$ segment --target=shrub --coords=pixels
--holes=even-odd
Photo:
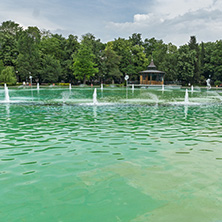
[[[69,86],[70,83],[59,83],[59,86]]]
[[[214,82],[215,86],[220,86],[221,82],[222,81],[217,80]]]
[[[7,67],[3,69],[0,75],[0,82],[3,82],[9,84],[7,85],[12,85],[16,84],[16,76],[14,70],[14,68],[10,66],[7,66]]]

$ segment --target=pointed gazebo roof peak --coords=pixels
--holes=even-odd
[[[163,74],[164,76],[165,72],[157,70],[157,68],[154,63],[153,60],[153,59],[152,57],[150,65],[147,67],[147,70],[141,71],[138,73],[145,74]]]
[[[152,69],[152,70],[156,69],[156,67],[153,61],[153,59],[152,57],[150,65],[148,66],[148,70]]]

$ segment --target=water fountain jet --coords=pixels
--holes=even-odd
[[[186,89],[185,96],[184,104],[185,103],[186,104],[190,103],[189,102],[188,89]]]
[[[97,89],[95,87],[93,95],[93,105],[97,105],[98,104],[97,97]]]
[[[10,101],[9,95],[8,88],[5,82],[4,86],[5,94],[5,102],[9,103]]]
[[[164,91],[164,85],[162,85],[162,91]]]

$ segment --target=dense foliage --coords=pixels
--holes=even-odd
[[[177,47],[171,43],[165,44],[162,40],[158,40],[154,38],[148,39],[149,38],[142,39],[141,34],[134,33],[129,39],[119,38],[107,43],[103,43],[93,35],[89,33],[83,36],[79,41],[77,36],[71,35],[67,38],[57,34],[53,34],[48,31],[41,31],[36,27],[29,27],[25,29],[18,24],[12,21],[6,21],[1,24],[0,29],[0,82],[10,82],[11,84],[15,82],[29,81],[31,75],[33,82],[47,83],[64,82],[70,82],[74,84],[84,83],[123,83],[125,74],[129,74],[131,82],[139,82],[139,72],[146,69],[152,58],[159,70],[165,71],[165,83],[197,84],[202,85],[206,83],[206,79],[210,77],[217,84],[222,84],[222,40],[198,44],[195,36],[191,36],[187,44]]]

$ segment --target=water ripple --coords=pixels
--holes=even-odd
[[[89,221],[93,218],[98,221],[98,217],[104,221],[109,217],[116,221],[149,221],[152,213],[154,219],[159,220],[158,214],[172,221],[173,215],[179,216],[193,215],[194,210],[197,218],[219,218],[221,205],[219,200],[222,195],[220,173],[222,159],[220,145],[222,141],[221,105],[190,106],[186,109],[182,106],[161,105],[155,106],[144,104],[124,104],[96,107],[73,104],[69,106],[60,104],[56,99],[62,100],[62,95],[67,95],[71,101],[78,97],[89,99],[94,89],[83,89],[71,94],[62,94],[65,90],[43,90],[38,93],[40,101],[47,99],[48,104],[11,104],[7,107],[0,105],[0,160],[1,164],[0,177],[1,200],[3,204],[1,208],[5,221],[29,220],[30,215],[38,221],[47,221],[46,215],[54,216],[54,220],[68,221],[72,220],[81,221],[82,212],[88,212],[84,217],[85,221]],[[136,89],[133,95],[145,101],[147,95],[151,101],[158,97],[158,101],[171,100],[168,96],[178,96],[182,102],[184,94],[183,90],[176,92],[157,92],[156,97],[149,93],[143,94],[143,90]],[[123,90],[114,91],[119,98],[124,99]],[[30,91],[24,90],[18,96],[29,96]],[[112,95],[107,100],[112,102],[118,100]],[[129,99],[136,100],[129,92]],[[113,217],[113,210],[119,218]],[[105,216],[98,210],[102,208]],[[104,91],[104,103],[105,96],[109,91]],[[207,204],[206,209],[202,203]]]

